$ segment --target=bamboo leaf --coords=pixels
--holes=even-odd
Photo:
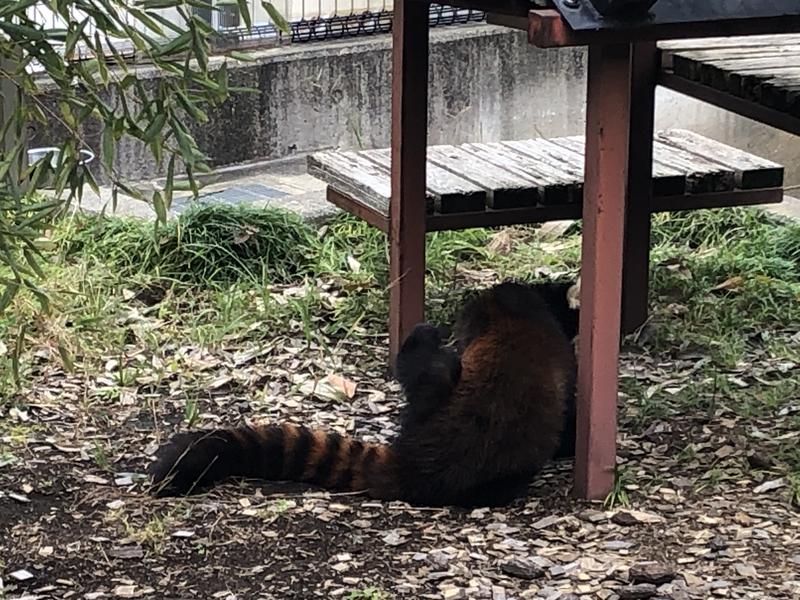
[[[113,164],[115,149],[115,142],[112,127],[105,127],[102,134],[102,156],[103,162],[107,169],[111,170],[113,168]]]
[[[74,371],[74,363],[71,354],[64,344],[62,340],[59,340],[57,348],[63,364],[65,371],[70,373]]]
[[[164,201],[163,197],[159,191],[155,191],[153,194],[153,205],[157,216],[158,222],[162,223],[166,223],[167,217],[167,208]]]
[[[291,33],[291,26],[276,8],[272,2],[262,0],[262,5],[277,28],[284,33],[288,34]]]
[[[10,304],[20,287],[19,283],[14,281],[5,281],[3,293],[0,297],[0,315],[2,315]]]
[[[252,17],[251,17],[248,5],[248,0],[237,0],[240,14],[245,24],[245,26],[248,30],[252,28]]]
[[[166,123],[167,115],[163,112],[161,112],[156,115],[143,134],[142,139],[147,143],[152,143],[161,132]]]
[[[252,62],[256,60],[254,56],[250,54],[244,52],[236,51],[230,51],[228,54],[229,57],[242,62]]]
[[[24,324],[20,326],[20,328],[16,340],[14,350],[11,356],[12,369],[12,373],[15,384],[17,387],[21,387],[20,368],[20,360],[23,350],[26,331],[26,325]]]

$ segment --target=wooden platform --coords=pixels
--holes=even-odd
[[[539,222],[581,216],[583,187],[584,139],[580,136],[548,139],[538,139],[479,144],[432,146],[428,148],[426,209],[428,230],[447,229]],[[677,210],[778,202],[782,201],[783,166],[685,130],[674,129],[657,133],[654,138],[652,211]],[[309,173],[328,183],[328,200],[359,216],[388,232],[390,189],[390,150],[371,150],[362,152],[330,151],[311,154],[308,159]]]
[[[679,41],[661,42],[663,72],[659,82],[666,86],[733,111],[794,133],[800,133],[800,34],[740,37],[721,37]]]

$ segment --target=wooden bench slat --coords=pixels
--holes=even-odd
[[[654,196],[670,196],[685,193],[699,193],[731,190],[734,182],[734,172],[701,157],[697,160],[682,149],[669,147],[654,141],[653,155],[654,155],[653,169],[654,187],[653,192]],[[546,141],[574,150],[583,162],[585,145],[583,136],[571,136],[562,138],[554,138]]]
[[[735,173],[735,184],[737,188],[746,189],[777,187],[783,186],[783,170],[782,166],[774,162],[711,139],[698,135],[686,130],[672,129],[656,134],[656,139],[669,145],[685,150],[730,169]]]
[[[562,185],[566,187],[566,202],[582,202],[583,184],[583,160],[575,158],[570,151],[550,143],[545,139],[534,139],[532,140],[517,140],[500,143],[500,147],[505,146],[518,155],[532,159],[543,168],[553,173],[552,177]]]
[[[654,147],[653,172],[653,183],[652,192],[655,197],[680,195],[685,193],[687,189],[687,179],[685,171],[676,168],[670,165],[661,152],[656,152]],[[585,145],[583,136],[571,136],[563,138],[555,138],[547,141],[571,150],[576,154],[582,166],[584,159]]]
[[[735,176],[734,172],[718,164],[712,162],[704,158],[691,153],[686,150],[665,144],[656,139],[653,145],[653,153],[657,160],[665,164],[670,164],[686,173],[686,189],[688,193],[694,194],[711,192],[726,191],[733,189],[735,185]]]
[[[670,54],[670,64],[674,69],[675,62],[682,62],[689,73],[697,73],[702,64],[707,64],[734,61],[749,61],[753,60],[766,61],[777,58],[795,57],[800,51],[800,45],[794,45],[779,46],[767,48],[750,48],[742,47],[693,51],[680,51]]]
[[[428,147],[428,160],[440,167],[453,173],[489,191],[490,205],[494,207],[511,206],[534,206],[539,202],[540,198],[539,190],[531,180],[496,166],[467,151],[455,146],[445,145]]]
[[[764,80],[755,87],[754,92],[755,100],[768,107],[781,111],[800,116],[800,80],[786,79],[779,77]]]
[[[461,146],[466,150],[481,158],[530,181],[539,191],[539,199],[542,204],[564,204],[570,201],[569,188],[574,186],[579,180],[556,171],[527,156],[522,155],[499,143],[476,144],[472,143]],[[491,207],[496,209],[511,208],[523,206],[526,204],[503,204],[496,200]]]
[[[479,186],[444,169],[429,161],[426,167],[426,184],[428,191],[434,198],[434,212],[445,214],[469,211],[479,211],[484,209],[487,203],[487,191]],[[385,169],[390,172],[391,166],[391,149],[386,149],[362,151],[360,154],[375,162]]]
[[[749,59],[700,62],[677,55],[673,57],[673,70],[678,75],[742,97],[747,97],[748,93],[763,79],[781,76],[790,79],[800,77],[800,54],[786,57],[772,57],[768,59]]]
[[[672,68],[677,75],[741,96],[747,88],[744,81],[750,78],[763,78],[767,76],[775,76],[781,73],[786,73],[790,74],[797,71],[800,66],[800,52],[791,55],[753,58],[719,59],[698,60],[682,54],[678,54],[672,57]]]
[[[800,85],[800,34],[791,35],[734,37],[703,40],[663,42],[658,45],[662,50],[662,67],[666,70],[668,86],[682,89],[687,85],[680,80],[709,87],[707,91],[694,85],[687,89],[696,89],[698,94],[715,94],[722,106],[730,105],[734,111],[752,111],[762,107],[770,109],[763,118],[769,123],[781,128],[796,131],[800,117],[800,102],[797,98],[797,89]]]
[[[391,190],[390,180],[385,170],[352,152],[346,151],[339,152],[333,151],[310,154],[308,158],[308,173],[324,181],[346,195],[357,198],[370,207],[383,213],[388,206]]]
[[[689,39],[685,40],[667,40],[661,41],[657,44],[661,50],[674,52],[688,50],[739,48],[747,47],[752,48],[763,47],[774,47],[780,45],[787,45],[800,44],[800,34],[784,34],[770,35],[734,36]]]
[[[733,47],[689,50],[679,49],[674,51],[673,55],[685,57],[700,61],[713,60],[732,60],[754,58],[770,58],[776,56],[780,56],[796,54],[800,48],[800,39],[798,42],[790,44],[758,47],[749,47],[738,45]]]

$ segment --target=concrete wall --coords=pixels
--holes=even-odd
[[[256,65],[237,69],[233,79],[235,84],[259,89],[260,94],[238,94],[217,113],[214,124],[196,132],[200,146],[210,152],[216,164],[282,157],[329,147],[369,148],[389,145],[391,64],[389,40],[384,37],[293,48],[294,52],[283,50],[265,51]],[[584,61],[581,50],[558,50],[546,56],[530,50],[523,37],[494,27],[470,26],[434,29],[431,55],[429,129],[431,143],[450,143],[551,134],[580,132],[583,117]]]
[[[237,63],[231,70],[231,84],[258,89],[258,93],[240,93],[211,114],[211,123],[194,129],[199,144],[215,166],[280,158],[331,147],[354,149],[380,147],[389,145],[391,60],[389,37],[377,37],[275,48],[258,52],[254,63]],[[529,46],[523,34],[487,25],[466,25],[431,30],[429,138],[431,143],[451,143],[576,134],[583,131],[585,92],[585,51],[581,49],[542,50]],[[657,122],[658,127],[684,127],[782,162],[789,168],[789,183],[800,183],[797,166],[800,155],[800,140],[665,90],[659,90]],[[151,179],[159,174],[147,151],[138,144],[128,140],[120,145],[116,161],[119,171],[129,177]],[[85,133],[90,145],[99,146],[99,128],[87,123]],[[52,132],[39,132],[37,145],[59,134]]]

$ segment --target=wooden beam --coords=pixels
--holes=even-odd
[[[628,43],[590,47],[587,80],[586,147],[583,213],[578,377],[577,388],[577,430],[575,472],[575,491],[580,498],[603,499],[614,485],[616,454],[618,371],[625,207],[627,194],[631,92],[630,81],[631,53]]]
[[[624,246],[622,306],[622,333],[630,333],[642,325],[647,319],[648,303],[651,220],[653,153],[653,139],[656,79],[658,70],[658,53],[655,42],[643,42],[631,46],[632,62],[630,79],[631,97],[636,99],[630,107],[630,135],[628,153],[628,179]]]
[[[390,249],[390,358],[392,365],[402,343],[413,327],[424,320],[424,301],[426,209],[427,90],[428,86],[429,30],[429,3],[411,0],[395,0],[393,30],[391,180],[389,239]]]
[[[573,30],[556,9],[535,9],[530,11],[528,32],[529,42],[540,47],[582,46],[596,44],[613,44],[676,39],[698,38],[714,36],[731,36],[788,33],[796,33],[800,28],[800,15],[794,16],[766,17],[746,19],[712,20],[687,23],[642,24],[626,28]]]

